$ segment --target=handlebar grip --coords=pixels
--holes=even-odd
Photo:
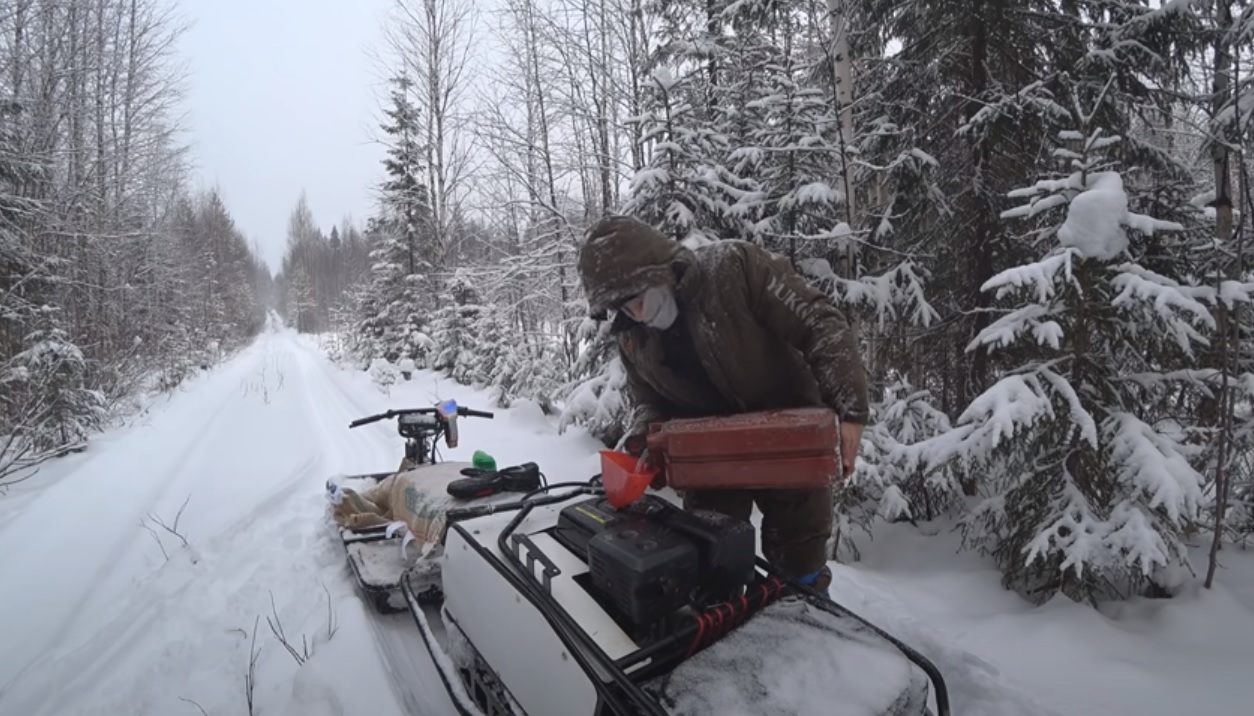
[[[378,421],[392,416],[392,411],[388,411],[387,413],[372,415],[352,421],[349,425],[350,428],[354,428],[366,424]]]
[[[445,443],[451,448],[457,448],[459,440],[457,422],[454,420],[448,420],[445,424]]]
[[[461,413],[463,416],[472,417],[494,418],[494,414],[490,412],[480,411],[467,408],[463,408]]]

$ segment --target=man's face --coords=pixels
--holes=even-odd
[[[645,321],[645,294],[641,293],[621,304],[619,310],[638,323]]]
[[[664,286],[655,286],[629,299],[620,305],[618,310],[625,314],[634,321],[664,330],[670,327],[677,317],[677,308],[672,290]]]

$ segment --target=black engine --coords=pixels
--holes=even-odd
[[[562,509],[553,537],[588,562],[593,590],[636,628],[647,628],[687,605],[709,598],[727,598],[753,579],[756,535],[751,524],[714,512],[687,512],[656,496],[648,495],[622,510],[613,508],[604,498],[593,498]]]

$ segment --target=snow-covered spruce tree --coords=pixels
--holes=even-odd
[[[426,364],[430,342],[427,329],[426,311],[431,304],[430,297],[421,290],[420,275],[407,273],[406,260],[408,252],[401,238],[387,223],[371,219],[366,234],[373,248],[369,252],[371,263],[369,282],[359,295],[359,319],[354,328],[358,364],[368,367],[375,358],[396,362],[408,358],[420,364]]]
[[[432,316],[430,337],[434,344],[430,366],[433,370],[445,372],[458,383],[469,385],[475,382],[474,372],[480,353],[484,347],[479,339],[480,316],[483,312],[478,293],[463,272],[457,271],[448,283],[450,300]]]
[[[683,83],[690,80],[677,78],[667,69],[662,67],[655,70],[650,78],[650,101],[643,115],[632,120],[641,124],[642,142],[651,148],[647,164],[636,172],[630,183],[630,194],[622,211],[652,225],[666,235],[693,247],[739,234],[738,226],[730,211],[729,193],[735,180],[722,166],[728,149],[727,138],[711,128],[710,123],[699,116],[691,103],[684,99]]]
[[[409,97],[414,83],[404,74],[391,80],[395,86],[391,94],[392,106],[385,111],[389,121],[381,126],[389,138],[390,145],[383,161],[387,176],[381,187],[385,216],[404,247],[404,267],[408,275],[429,273],[433,266],[438,265],[440,258],[432,233],[432,223],[429,191],[423,181],[424,169],[419,111]]]
[[[749,130],[729,157],[738,176],[746,180],[748,191],[740,193],[732,209],[748,223],[749,238],[767,248],[794,259],[825,254],[826,242],[814,241],[829,238],[833,228],[844,222],[840,214],[845,198],[842,182],[841,144],[831,96],[815,80],[821,75],[816,70],[823,56],[805,44],[801,18],[789,4],[775,4],[764,9],[764,21],[778,39],[771,47],[756,74],[764,86],[761,95],[750,100],[744,109],[755,114]]]
[[[854,9],[854,42],[873,34],[881,45],[866,48],[857,76],[858,131],[854,141],[863,162],[880,167],[911,152],[920,162],[936,165],[915,179],[902,170],[885,182],[864,181],[860,212],[890,222],[891,234],[882,231],[875,248],[861,247],[858,258],[866,275],[885,275],[900,258],[914,257],[918,275],[926,277],[927,298],[940,317],[926,329],[911,327],[897,349],[881,358],[910,373],[912,385],[932,391],[939,407],[953,418],[989,385],[996,368],[982,347],[967,353],[964,349],[988,323],[990,295],[978,288],[1001,269],[1023,261],[1022,249],[1009,240],[999,216],[1007,194],[1037,165],[1042,125],[1053,108],[1019,91],[1053,70],[1059,43],[1040,40],[1057,36],[1061,21],[1056,5],[1042,0],[1013,0],[973,3],[967,0],[904,0],[900,2],[845,3]],[[865,332],[873,350],[885,344],[874,339]],[[896,51],[883,47],[890,39],[901,48]]]
[[[761,193],[753,180],[764,157],[753,136],[763,127],[765,113],[762,101],[770,90],[768,69],[778,53],[771,21],[775,14],[767,2],[735,2],[721,13],[731,32],[718,39],[718,47],[722,48],[718,85],[710,91],[716,101],[710,112],[715,130],[727,137],[729,151],[722,161],[730,175],[739,179],[733,187],[731,213],[739,228],[737,238],[754,240],[752,222],[758,219],[752,212]]]
[[[403,75],[392,79],[387,121],[382,125],[389,145],[384,161],[386,177],[381,187],[381,215],[370,219],[366,237],[371,241],[369,286],[359,301],[360,317],[354,329],[360,364],[367,365],[376,357],[393,362],[407,358],[425,364],[428,339],[424,328],[430,312],[434,310],[437,286],[431,274],[438,250],[433,234],[429,193],[424,181],[423,150],[420,143],[421,127],[417,108],[410,97],[413,82]]]
[[[1213,324],[1204,301],[1209,291],[1159,275],[1143,266],[1145,238],[1155,232],[1179,230],[1183,227],[1130,211],[1123,178],[1106,154],[1121,138],[1106,135],[1075,102],[1075,130],[1061,131],[1056,155],[1071,164],[1071,173],[1011,193],[1029,202],[1004,213],[1006,220],[1033,220],[1029,234],[1044,251],[1040,260],[999,272],[982,289],[1017,301],[971,342],[1012,357],[1017,365],[969,405],[951,432],[920,444],[931,466],[959,467],[979,474],[983,499],[962,522],[966,540],[997,558],[1007,586],[1042,599],[1060,591],[1077,600],[1130,595],[1146,581],[1167,588],[1188,560],[1182,536],[1198,516],[1202,478],[1189,461],[1192,451],[1184,442],[1186,427],[1170,418],[1167,405],[1204,338],[1199,331]]]
[[[933,520],[959,506],[961,491],[954,464],[930,472],[914,446],[951,431],[950,418],[934,406],[935,399],[928,390],[914,388],[905,376],[891,370],[887,376],[882,398],[873,403],[871,420],[864,435],[856,472],[842,487],[838,495],[837,528],[834,532],[833,557],[858,559],[860,555],[853,541],[845,538],[856,528],[870,535],[875,517],[889,521],[910,520]]]
[[[517,336],[511,337],[511,325],[496,307],[485,302],[473,320],[473,328],[472,332],[476,339],[474,349],[467,353],[467,362],[462,371],[469,384],[477,386],[496,386],[495,379],[517,343]]]
[[[87,361],[82,352],[70,339],[57,317],[57,309],[45,306],[42,321],[25,337],[26,348],[10,359],[0,382],[9,390],[25,390],[35,401],[26,407],[35,409],[26,415],[24,437],[32,443],[36,453],[47,453],[79,447],[87,437],[102,427],[107,417],[104,394],[86,385]]]

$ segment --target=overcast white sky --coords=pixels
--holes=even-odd
[[[180,13],[195,24],[183,38],[183,55],[189,64],[188,129],[202,186],[217,185],[241,232],[260,244],[264,260],[277,272],[285,244],[287,219],[303,189],[318,223],[327,231],[350,213],[360,225],[372,211],[372,188],[381,176],[382,149],[372,141],[376,136],[381,72],[370,52],[380,51],[381,23],[390,0],[188,0],[179,4]]]

